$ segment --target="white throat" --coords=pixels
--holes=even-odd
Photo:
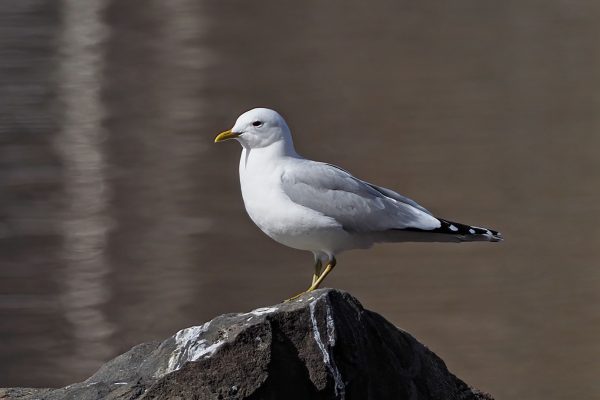
[[[256,148],[250,148],[241,141],[240,142],[243,148],[240,161],[240,172],[241,172],[249,167],[249,163],[262,165],[264,167],[268,167],[269,164],[279,159],[287,157],[297,158],[301,157],[297,153],[291,140],[280,140],[273,143],[268,146]]]

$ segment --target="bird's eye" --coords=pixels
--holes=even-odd
[[[263,123],[260,121],[254,121],[252,124],[253,126],[258,127],[262,125]]]

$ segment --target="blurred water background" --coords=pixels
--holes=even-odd
[[[502,399],[567,399],[600,397],[600,89],[600,2],[580,0],[458,1],[448,2],[246,1],[150,0],[21,0],[0,3],[0,386],[60,386],[86,378],[104,362],[142,341],[161,338],[225,312],[240,312],[277,302],[305,288],[312,274],[312,255],[279,246],[258,231],[244,212],[236,171],[240,148],[236,143],[212,145],[215,134],[232,126],[238,114],[257,105],[276,108],[289,120],[299,152],[309,157],[338,164],[363,178],[407,194],[444,218],[496,228],[506,235],[502,244],[402,244],[343,254],[327,285],[350,291],[367,306],[409,331],[440,355],[456,375]]]

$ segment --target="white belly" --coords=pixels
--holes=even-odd
[[[358,244],[355,236],[347,233],[337,221],[318,212],[292,202],[281,188],[281,169],[275,168],[262,164],[244,163],[244,152],[240,164],[240,181],[242,194],[246,210],[253,222],[266,234],[274,240],[289,247],[297,249],[332,255],[347,249],[359,247],[369,247],[362,244]]]

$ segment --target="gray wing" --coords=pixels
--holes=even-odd
[[[376,186],[353,177],[350,173],[332,165],[303,159],[297,167],[287,168],[282,176],[282,187],[284,192],[293,202],[321,213],[338,221],[346,230],[360,232],[378,232],[394,229],[416,228],[426,230],[434,229],[440,227],[440,222],[425,209],[413,201],[390,190]]]

